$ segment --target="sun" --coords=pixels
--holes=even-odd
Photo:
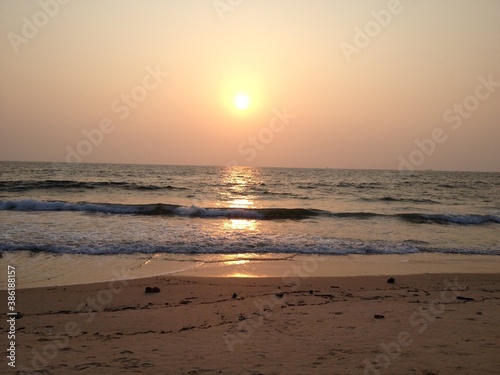
[[[247,94],[243,93],[238,93],[234,98],[234,105],[240,110],[244,110],[248,108],[250,104],[250,99]]]

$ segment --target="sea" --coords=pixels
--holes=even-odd
[[[326,169],[145,165],[21,162],[0,162],[0,250],[3,256],[22,264],[32,259],[44,260],[26,268],[26,273],[36,275],[49,274],[51,259],[74,255],[104,265],[111,255],[129,259],[141,259],[138,267],[154,259],[196,262],[248,259],[261,261],[283,259],[300,254],[318,254],[327,256],[431,253],[500,255],[500,173]],[[75,264],[73,256],[67,263]],[[185,269],[179,265],[174,271]]]

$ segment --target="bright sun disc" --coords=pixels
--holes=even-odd
[[[250,101],[249,97],[245,94],[243,93],[239,93],[234,99],[234,103],[237,108],[241,110],[246,109],[249,105]]]

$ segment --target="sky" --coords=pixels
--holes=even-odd
[[[433,169],[437,170],[500,171],[500,0],[379,0],[365,1],[325,0],[38,0],[1,0],[0,11],[0,160],[196,165],[234,165],[374,169]],[[240,94],[240,108],[233,102]]]

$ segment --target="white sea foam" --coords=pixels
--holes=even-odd
[[[172,210],[174,213],[181,216],[211,217],[243,218],[256,219],[264,217],[255,210],[248,210],[232,208],[232,209],[205,208],[193,205],[189,207],[178,207]]]

